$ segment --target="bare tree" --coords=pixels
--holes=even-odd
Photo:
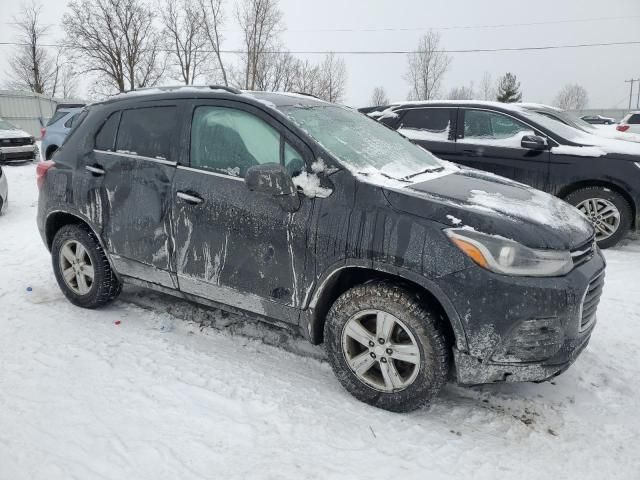
[[[385,106],[389,104],[389,100],[386,94],[384,87],[375,87],[372,93],[370,102],[371,106]]]
[[[469,86],[465,86],[455,87],[451,89],[447,97],[450,100],[471,100],[475,98],[476,94],[473,87],[472,82]]]
[[[451,57],[441,50],[440,33],[430,30],[427,34],[422,37],[416,51],[408,55],[408,70],[406,78],[410,86],[409,98],[416,100],[429,100],[435,98],[439,93],[442,80],[451,62]]]
[[[162,0],[158,4],[161,13],[160,18],[163,25],[163,37],[167,39],[167,44],[171,65],[178,70],[181,80],[187,85],[194,84],[196,80],[202,73],[209,59],[209,50],[204,49],[208,42],[205,30],[203,14],[199,4],[196,4],[195,0]]]
[[[278,50],[278,53],[270,52],[260,56],[257,70],[256,83],[256,89],[264,91],[290,91],[295,89],[299,68],[299,62],[295,57],[278,46],[273,48]]]
[[[320,83],[320,67],[311,63],[308,59],[303,61],[298,61],[296,72],[296,79],[294,85],[294,90],[300,92],[307,93],[313,95],[319,96],[321,92]]]
[[[585,88],[577,84],[567,84],[559,92],[554,101],[554,105],[564,110],[582,110],[586,108],[588,104],[588,94]]]
[[[346,65],[343,59],[339,58],[338,59],[333,52],[326,55],[320,67],[319,84],[317,96],[329,102],[337,103],[343,100],[346,89],[346,82],[347,78]]]
[[[59,48],[55,60],[55,65],[51,89],[49,93],[51,97],[66,98],[71,98],[76,95],[78,74],[74,69],[72,60],[66,55],[63,48]]]
[[[42,94],[50,94],[55,88],[56,66],[54,56],[41,44],[48,33],[49,27],[42,24],[42,5],[33,1],[22,4],[20,12],[14,19],[15,25],[18,32],[15,43],[19,43],[16,53],[9,59],[10,75],[9,86],[16,89],[22,89]]]
[[[491,75],[489,72],[485,72],[481,80],[478,95],[480,99],[486,101],[491,100],[495,100],[497,94],[495,86]]]
[[[132,89],[156,85],[164,72],[166,64],[162,55],[162,46],[159,33],[154,26],[154,11],[140,0],[71,0],[68,6],[69,12],[63,16],[63,23],[66,34],[66,43],[78,57],[86,72],[94,72],[98,74],[98,82],[110,91],[114,90],[121,92]]]
[[[242,31],[245,50],[243,61],[243,88],[253,90],[257,88],[259,73],[259,68],[265,68],[267,62],[264,56],[275,45],[281,27],[282,13],[279,9],[277,0],[244,0],[237,7],[237,18]]]
[[[224,39],[220,32],[220,30],[224,24],[224,13],[222,9],[222,0],[198,0],[199,5],[202,17],[203,26],[205,35],[208,41],[207,47],[211,49],[215,54],[217,62],[217,69],[219,69],[224,85],[228,86],[229,83],[226,69],[223,62],[221,54],[221,46]]]

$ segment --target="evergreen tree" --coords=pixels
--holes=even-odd
[[[504,103],[514,103],[522,101],[522,93],[520,90],[520,82],[518,82],[516,76],[508,72],[502,77],[500,79],[498,83],[497,97],[497,101]]]

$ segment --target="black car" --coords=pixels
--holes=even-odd
[[[515,182],[443,162],[395,132],[350,109],[301,95],[240,92],[229,88],[191,88],[129,93],[85,109],[64,145],[36,170],[39,188],[38,228],[52,256],[53,270],[62,291],[71,302],[85,308],[101,307],[117,297],[124,283],[142,286],[200,303],[298,328],[314,345],[324,342],[332,367],[347,390],[362,401],[394,411],[407,411],[428,403],[444,383],[454,363],[458,382],[465,384],[544,380],[565,371],[586,345],[595,326],[596,310],[603,286],[605,262],[594,241],[594,228],[576,209],[551,196]]]
[[[586,115],[579,118],[590,124],[597,125],[612,125],[616,123],[615,118],[607,117],[599,115]]]
[[[597,231],[596,239],[601,248],[608,248],[618,243],[630,229],[640,229],[640,145],[593,135],[524,107],[492,102],[456,101],[399,103],[385,109],[369,112],[369,116],[398,131],[442,159],[489,172],[521,182],[560,197],[578,208],[591,220]]]

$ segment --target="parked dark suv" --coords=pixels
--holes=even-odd
[[[579,208],[592,222],[597,232],[597,242],[602,249],[614,246],[632,229],[640,229],[640,144],[593,135],[522,106],[490,102],[462,101],[432,101],[399,103],[367,114],[401,133],[439,157],[463,165],[494,173],[529,185],[557,196]]]
[[[509,180],[443,162],[391,130],[350,109],[301,95],[240,92],[230,88],[176,88],[154,93],[135,92],[86,108],[63,146],[38,168],[39,201],[38,224],[43,240],[51,252],[54,272],[62,291],[72,303],[85,308],[100,307],[117,297],[124,282],[144,286],[206,305],[297,327],[314,344],[324,342],[334,371],[345,388],[362,401],[394,411],[408,411],[427,403],[437,392],[455,363],[457,380],[465,384],[545,380],[565,370],[586,345],[593,331],[606,263],[594,242],[594,229],[577,210],[554,197]]]

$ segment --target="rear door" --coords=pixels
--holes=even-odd
[[[172,275],[170,234],[171,230],[171,186],[177,161],[180,120],[180,107],[176,102],[150,102],[139,108],[131,108],[114,112],[109,116],[96,136],[95,147],[86,162],[85,173],[100,187],[88,192],[87,216],[95,219],[102,229],[102,236],[117,270],[120,274],[134,277],[169,287],[176,287]]]
[[[244,182],[245,172],[252,166],[267,163],[282,163],[293,176],[311,164],[313,154],[304,143],[262,110],[242,103],[221,100],[195,102],[189,114],[191,127],[185,143],[191,145],[177,170],[173,185],[174,233],[179,288],[184,292],[296,324],[304,293],[302,289],[307,249],[307,229],[315,199],[300,195],[300,209],[288,211],[277,197],[249,191]]]
[[[458,136],[456,147],[459,156],[457,162],[470,167],[486,171],[518,181],[543,190],[549,187],[550,151],[530,150],[521,146],[522,137],[526,135],[542,135],[536,129],[511,116],[498,112],[481,109],[466,108],[460,110]]]
[[[456,162],[456,150],[455,146],[456,134],[457,108],[425,107],[407,109],[402,112],[397,124],[397,131],[440,158]]]

